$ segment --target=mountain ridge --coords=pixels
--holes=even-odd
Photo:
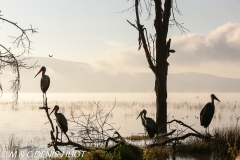
[[[75,92],[86,93],[103,92],[107,93],[118,92],[154,92],[154,87],[155,79],[154,74],[150,72],[145,74],[145,72],[141,73],[137,72],[133,74],[127,73],[118,73],[114,74],[107,73],[103,71],[97,71],[93,69],[90,65],[86,63],[70,61],[60,60],[53,58],[35,57],[28,61],[29,64],[36,62],[38,60],[38,64],[46,66],[47,69],[46,74],[50,76],[51,82],[48,92]],[[167,82],[168,92],[240,92],[240,79],[236,78],[232,78],[222,77],[214,75],[202,73],[194,72],[184,72],[180,73],[169,74],[167,78],[168,80]],[[34,77],[40,68],[33,70],[26,70],[24,69],[20,70],[21,78],[21,88],[20,92],[38,92],[40,89],[40,80],[41,75],[38,75],[35,79]],[[9,82],[13,77],[9,76],[11,71],[9,69],[4,75],[4,72],[0,78],[4,91],[5,92],[9,90],[6,89],[7,85],[10,89]]]

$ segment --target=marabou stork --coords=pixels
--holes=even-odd
[[[150,138],[153,138],[155,134],[159,133],[158,132],[158,129],[157,124],[152,118],[146,117],[147,110],[146,112],[145,108],[144,110],[142,110],[137,118],[138,120],[139,116],[141,116],[142,124],[144,127],[144,128],[147,132]]]
[[[42,66],[38,73],[36,74],[34,78],[41,72],[42,72],[42,77],[40,81],[40,87],[43,93],[43,103],[44,101],[44,92],[45,94],[45,98],[46,96],[46,92],[48,89],[50,85],[50,80],[49,76],[45,75],[46,70],[45,66]]]
[[[68,135],[66,133],[68,130],[68,125],[67,121],[65,117],[62,113],[57,113],[59,109],[59,107],[60,106],[56,105],[55,106],[50,114],[54,113],[53,112],[54,111],[55,111],[56,121],[61,130],[61,143],[62,141],[62,132],[65,134],[68,139],[68,141],[70,141]]]
[[[205,129],[206,127],[206,131],[207,133],[207,129],[210,124],[215,111],[214,100],[216,100],[220,102],[220,100],[213,94],[211,94],[211,102],[207,103],[201,111],[200,114],[200,122],[202,127],[203,125]]]

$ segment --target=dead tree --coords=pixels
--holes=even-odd
[[[109,148],[101,148],[104,146],[108,146],[109,137],[112,141],[111,137],[108,132],[110,131],[114,131],[115,130],[112,125],[108,122],[109,117],[110,119],[110,115],[116,104],[116,100],[114,105],[109,112],[104,115],[100,106],[99,103],[95,103],[97,107],[97,109],[95,113],[91,114],[87,114],[83,113],[79,116],[74,116],[72,113],[72,117],[67,121],[75,123],[77,127],[68,130],[72,130],[74,132],[71,132],[72,136],[72,140],[70,139],[66,142],[62,142],[58,141],[58,133],[59,135],[58,126],[54,127],[52,120],[50,116],[49,111],[50,108],[48,107],[47,98],[46,98],[44,106],[38,108],[45,110],[49,122],[51,126],[50,137],[51,135],[51,142],[48,143],[48,147],[53,147],[55,151],[55,152],[59,152],[62,153],[62,152],[59,148],[59,146],[71,146],[75,148],[75,150],[91,151],[93,146],[96,148],[108,151],[112,150],[121,144],[125,143],[124,142],[123,140],[117,141],[118,143]]]
[[[4,46],[0,41],[0,74],[2,74],[2,72],[6,67],[10,67],[15,77],[16,78],[9,82],[11,82],[11,89],[13,93],[14,101],[16,103],[18,99],[18,93],[20,89],[20,69],[24,68],[27,69],[35,68],[36,67],[36,63],[31,65],[27,64],[26,65],[26,60],[30,58],[23,57],[30,53],[31,46],[31,42],[28,33],[37,33],[37,29],[33,28],[30,24],[30,28],[26,29],[24,29],[17,24],[17,23],[7,19],[3,18],[3,15],[0,15],[0,20],[1,22],[6,24],[7,25],[15,26],[18,31],[19,29],[20,33],[20,34],[16,36],[11,36],[12,40],[12,45],[16,50],[16,48],[20,50],[16,51],[12,51],[11,47]],[[1,94],[3,91],[3,87],[1,83],[0,82],[0,86]]]
[[[148,61],[149,67],[155,75],[155,82],[156,104],[156,121],[159,128],[161,126],[167,123],[167,78],[169,62],[168,64],[167,60],[170,54],[176,52],[170,48],[171,44],[171,38],[167,42],[168,29],[169,25],[174,25],[178,27],[181,32],[185,32],[186,29],[180,24],[175,21],[173,9],[179,13],[180,13],[176,5],[175,7],[172,6],[173,0],[165,0],[163,8],[162,7],[162,0],[144,0],[143,3],[146,7],[148,13],[148,17],[150,17],[152,13],[151,14],[151,9],[154,5],[155,9],[155,15],[154,26],[156,32],[154,36],[148,35],[147,30],[140,22],[140,16],[143,9],[142,8],[141,0],[135,0],[134,5],[127,10],[134,8],[136,15],[136,25],[128,21],[130,24],[138,30],[139,36],[138,40],[139,44],[139,51],[143,46],[147,61]],[[166,125],[161,128],[160,133],[167,133],[167,127]],[[152,42],[152,50],[151,48],[150,39]],[[171,14],[173,14],[170,20]],[[170,21],[173,24],[169,24]]]

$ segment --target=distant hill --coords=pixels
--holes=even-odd
[[[94,71],[91,66],[85,63],[75,62],[60,60],[52,58],[47,58],[37,57],[31,59],[28,63],[33,63],[38,60],[38,65],[43,65],[47,67],[47,75],[49,75],[51,79],[51,83],[48,92],[117,92],[154,92],[154,75],[151,73],[137,73],[133,74],[125,73],[121,73],[114,75],[99,71]],[[189,73],[168,74],[168,91],[171,92],[240,92],[240,79],[236,79],[230,78],[220,77],[212,75],[193,72],[187,72]],[[38,69],[34,70],[24,70],[19,71],[21,72],[21,92],[40,92],[40,81],[41,75],[38,75],[35,79],[34,77],[38,71]],[[6,70],[3,74],[0,80],[3,85],[4,92],[8,92],[10,76],[11,75],[10,70]]]
[[[240,92],[240,79],[232,78],[220,77],[208,74],[204,74],[195,72],[188,72],[186,73],[170,74],[168,77],[168,90],[171,92],[220,92]]]

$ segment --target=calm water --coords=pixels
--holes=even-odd
[[[60,108],[60,112],[64,114],[67,119],[71,120],[71,115],[77,117],[83,113],[87,115],[95,113],[97,106],[95,103],[100,101],[99,105],[103,110],[103,114],[108,113],[115,104],[115,106],[108,121],[115,129],[119,129],[119,133],[124,136],[128,136],[134,134],[140,134],[144,132],[140,119],[136,120],[136,118],[141,110],[146,109],[147,111],[147,116],[155,119],[155,93],[60,93],[47,93],[49,107],[52,108],[57,104]],[[35,146],[41,148],[46,148],[47,144],[50,140],[50,125],[46,116],[45,111],[37,109],[42,106],[42,93],[32,93],[20,94],[18,106],[13,107],[11,103],[11,94],[4,93],[0,101],[1,102],[0,109],[1,114],[0,119],[1,120],[0,127],[0,142],[2,145],[8,143],[12,135],[21,142],[21,146]],[[199,113],[205,104],[210,101],[210,93],[168,93],[168,120],[176,119],[180,120],[201,132],[206,131],[200,126]],[[215,93],[221,102],[215,102],[216,107],[215,114],[210,126],[210,130],[217,127],[234,126],[236,123],[236,118],[240,116],[240,93]],[[69,133],[71,132],[77,135],[76,124],[69,122]],[[175,125],[170,125],[168,130],[175,129]],[[112,131],[108,133],[112,136]],[[51,118],[55,118],[53,114]],[[180,125],[178,129],[182,129]],[[71,135],[69,139],[73,139]]]

